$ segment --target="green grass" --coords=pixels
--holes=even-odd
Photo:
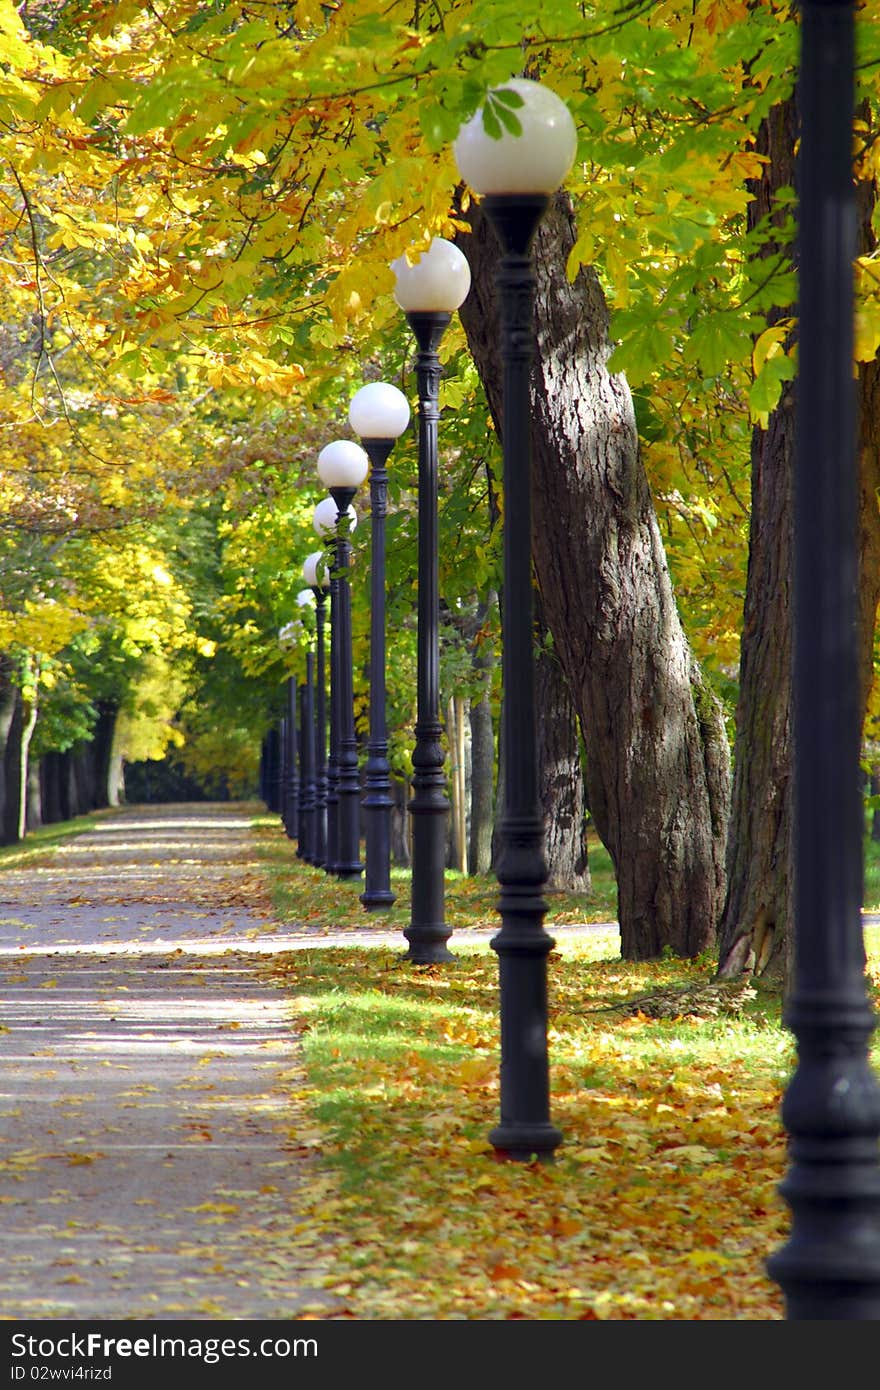
[[[410,922],[411,872],[408,868],[391,867],[391,886],[398,899],[391,908],[380,913],[366,913],[357,896],[364,890],[362,878],[345,885],[334,879],[338,891],[332,904],[323,895],[328,875],[297,860],[297,875],[290,875],[291,860],[295,853],[294,843],[279,835],[279,817],[267,813],[254,819],[269,880],[273,906],[284,921],[320,915],[329,908],[332,924],[337,927],[371,925],[402,929]],[[545,924],[610,923],[617,919],[617,887],[610,855],[591,828],[589,835],[590,892],[545,891],[548,908]],[[491,928],[499,925],[496,904],[499,889],[493,875],[466,875],[447,869],[445,876],[446,921],[452,928],[479,927]],[[864,911],[880,913],[880,843],[866,836],[864,854]]]
[[[15,844],[0,847],[0,868],[38,867],[50,862],[53,853],[65,841],[94,828],[97,822],[97,814],[91,814],[37,828],[28,832],[24,840]]]
[[[391,867],[391,888],[398,898],[390,909],[368,914],[358,900],[363,888],[363,878],[346,883],[331,879],[335,889],[332,902],[324,896],[329,876],[295,858],[295,844],[279,833],[279,821],[276,815],[258,815],[253,822],[259,837],[261,854],[269,880],[273,905],[282,920],[320,918],[322,914],[336,927],[374,926],[404,929],[410,919],[411,869]],[[616,884],[609,853],[591,831],[589,846],[589,859],[592,883],[589,894],[546,891],[547,924],[615,922],[616,918]],[[497,928],[499,920],[496,908],[498,885],[494,875],[466,875],[454,870],[445,870],[446,922],[453,928]],[[292,862],[298,867],[294,876],[290,873]]]

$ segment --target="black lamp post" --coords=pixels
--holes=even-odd
[[[522,131],[492,139],[484,129],[482,110],[462,128],[453,147],[460,174],[478,195],[499,239],[502,255],[497,274],[502,333],[504,512],[503,697],[504,801],[499,820],[500,931],[491,942],[499,957],[501,1034],[501,1120],[489,1137],[499,1156],[522,1161],[551,1158],[562,1134],[550,1123],[546,961],[554,940],[543,930],[545,870],[542,816],[538,796],[532,612],[530,476],[530,377],[534,339],[534,272],[530,246],[551,194],[561,184],[573,162],[577,141],[574,123],[566,105],[550,90],[531,80],[513,79],[505,87],[520,100],[513,110]]]
[[[287,694],[288,712],[286,718],[286,752],[285,756],[286,778],[283,818],[287,837],[294,840],[298,834],[298,798],[299,786],[296,720],[296,680],[291,675],[287,680]]]
[[[797,169],[798,195],[799,353],[794,474],[794,642],[793,675],[795,958],[793,987],[785,1018],[797,1039],[798,1063],[783,1100],[782,1117],[789,1134],[790,1169],[780,1188],[793,1213],[789,1243],[768,1259],[768,1271],[784,1291],[788,1319],[879,1320],[880,1311],[880,1087],[869,1061],[869,1043],[875,1024],[864,981],[865,952],[861,922],[863,817],[859,771],[861,728],[858,646],[858,476],[853,358],[853,273],[856,215],[852,162],[854,99],[854,4],[803,0],[798,95],[802,134]]]
[[[286,681],[286,695],[287,711],[284,721],[284,782],[281,814],[286,834],[291,839],[297,838],[299,831],[299,814],[298,810],[299,786],[296,679],[291,674]],[[284,650],[290,650],[295,644],[295,632],[296,624],[291,622],[280,629],[278,634],[279,642]]]
[[[315,777],[314,863],[321,868],[327,863],[327,755],[325,645],[324,633],[329,577],[322,551],[309,554],[303,565],[303,574],[314,596],[316,620]]]
[[[329,576],[330,610],[330,696],[329,719],[329,751],[326,764],[326,849],[323,867],[327,873],[334,873],[338,857],[338,706],[339,680],[337,670],[339,654],[338,617],[340,578],[334,567]],[[320,537],[329,541],[336,536],[337,503],[329,495],[316,505],[313,516],[313,528]],[[350,529],[354,529],[356,522],[354,507],[349,507]]]
[[[316,864],[314,840],[315,802],[315,790],[314,722],[313,715],[314,687],[313,654],[309,649],[306,653],[306,678],[303,686],[302,709],[302,767],[303,789],[301,838],[302,856],[309,864]]]
[[[385,592],[385,518],[387,511],[387,461],[397,439],[406,430],[410,417],[409,405],[402,393],[390,383],[374,382],[363,386],[353,397],[349,411],[350,424],[361,439],[370,461],[371,555],[370,702],[368,755],[365,767],[365,792],[362,803],[365,814],[365,888],[360,900],[368,912],[388,908],[396,901],[390,885],[390,818],[392,805],[386,710]]]
[[[337,727],[338,804],[337,809],[338,834],[337,859],[331,870],[341,878],[355,878],[364,871],[360,859],[360,788],[353,702],[351,602],[348,573],[351,563],[351,548],[344,522],[358,487],[368,475],[369,461],[364,449],[350,440],[336,440],[322,449],[318,461],[319,475],[337,506],[335,556],[335,576],[338,581],[336,625],[334,643],[338,638],[338,656],[335,673],[338,680]]]
[[[288,719],[286,714],[281,717],[278,727],[279,740],[278,809],[282,824],[286,832],[287,808],[288,762],[289,750]]]
[[[313,712],[314,704],[314,664],[311,649],[306,650],[306,677],[301,689],[301,722],[300,739],[301,761],[300,836],[299,854],[309,863],[315,864],[316,784],[316,761]],[[297,603],[302,610],[314,603],[311,589],[303,589],[297,595]],[[304,619],[299,619],[295,625],[298,634],[309,633]]]
[[[308,823],[306,811],[308,778],[306,743],[307,728],[306,719],[306,684],[304,680],[298,686],[299,729],[298,733],[299,769],[298,814],[298,826],[297,857],[304,858],[308,863],[309,855]]]
[[[452,930],[445,923],[445,880],[446,834],[449,805],[446,793],[439,692],[438,403],[441,369],[437,349],[453,312],[464,300],[470,287],[470,270],[465,257],[451,242],[436,237],[412,265],[404,255],[393,263],[396,279],[395,300],[404,311],[418,347],[416,366],[419,402],[417,673],[417,714],[413,763],[413,795],[409,803],[412,831],[411,923],[403,932],[410,945],[405,957],[416,963],[434,963],[454,959],[446,944]]]

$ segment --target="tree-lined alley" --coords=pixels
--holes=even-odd
[[[553,1],[528,20],[509,0],[268,4],[201,0],[161,4],[0,1],[0,422],[0,721],[4,839],[16,838],[53,798],[59,812],[112,798],[122,765],[176,747],[187,771],[235,793],[253,788],[261,736],[281,715],[284,678],[301,667],[305,643],[285,654],[276,634],[293,617],[318,496],[317,451],[347,429],[348,400],[364,379],[391,379],[413,398],[412,344],[392,297],[391,260],[439,235],[457,239],[471,262],[475,289],[443,343],[441,533],[443,695],[497,715],[500,479],[491,238],[455,171],[449,143],[488,91],[519,72],[541,77],[569,103],[579,134],[578,162],[539,239],[538,369],[534,383],[535,573],[546,631],[541,653],[561,673],[582,737],[589,812],[615,863],[623,953],[634,959],[712,949],[718,925],[728,971],[781,963],[788,929],[786,676],[791,390],[797,347],[793,246],[797,11],[785,0]],[[857,350],[861,403],[866,756],[877,733],[869,678],[879,583],[875,356],[880,337],[875,251],[878,5],[858,6],[860,104],[855,155],[862,214]],[[407,776],[415,697],[416,456],[411,432],[394,456],[388,525],[389,711],[394,768]],[[368,544],[356,533],[355,670],[366,668]],[[497,120],[516,123],[515,109],[496,102]],[[369,691],[357,681],[362,728]]]

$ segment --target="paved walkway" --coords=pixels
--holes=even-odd
[[[248,807],[195,805],[122,809],[101,817],[97,828],[63,845],[47,867],[0,871],[0,1212],[0,1318],[271,1319],[333,1315],[333,1302],[321,1284],[333,1260],[302,1218],[301,1195],[324,1182],[308,1152],[315,1142],[294,1093],[304,1079],[283,993],[256,973],[255,952],[290,949],[285,932],[263,935],[272,924],[252,907],[256,874]]]
[[[25,867],[0,872],[0,1319],[281,1319],[304,1315],[333,1318],[335,1305],[323,1282],[332,1269],[332,1250],[320,1242],[303,1206],[334,1190],[312,1155],[319,1143],[295,1095],[305,1082],[285,994],[257,968],[266,953],[354,945],[407,946],[401,932],[368,927],[342,932],[275,922],[264,893],[250,825],[262,805],[197,804],[122,808],[100,815],[96,826]],[[455,944],[476,943],[488,951],[493,930],[455,932]],[[559,941],[591,928],[552,927]]]

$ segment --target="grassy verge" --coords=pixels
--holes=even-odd
[[[335,931],[371,927],[403,930],[410,920],[411,876],[409,869],[391,868],[391,888],[398,898],[390,910],[367,914],[358,897],[363,890],[362,879],[345,885],[332,880],[334,891],[327,896],[328,875],[295,858],[295,844],[280,834],[278,816],[260,815],[253,819],[275,909],[280,918]],[[592,836],[589,851],[592,887],[588,895],[552,891],[545,894],[548,904],[547,925],[570,923],[610,923],[616,919],[616,886],[610,857],[602,844]],[[496,906],[498,887],[494,876],[482,875],[467,876],[448,869],[445,878],[446,922],[453,928],[497,929],[499,922]]]
[[[779,1106],[793,1061],[792,1037],[781,1027],[779,996],[762,989],[714,984],[715,958],[632,965],[620,960],[618,933],[606,926],[556,948],[548,960],[551,1116],[565,1137],[552,1165],[498,1163],[487,1137],[499,1117],[497,959],[489,950],[450,943],[458,958],[451,966],[412,967],[397,949],[320,949],[288,953],[270,967],[288,990],[307,1065],[307,1081],[296,1083],[318,1126],[300,1137],[304,1153],[318,1150],[333,1185],[316,1199],[312,1216],[340,1245],[332,1286],[349,1316],[360,1319],[605,1319],[772,1320],[782,1318],[781,1293],[764,1273],[764,1261],[786,1238],[789,1212],[776,1191],[787,1163]],[[288,844],[274,859],[292,903],[307,902],[310,920],[373,926],[357,900],[358,886],[339,883],[295,860]],[[875,1001],[880,980],[880,927],[866,932]]]
[[[0,869],[10,869],[40,867],[50,863],[55,850],[67,840],[93,829],[97,822],[97,816],[93,814],[78,817],[68,821],[55,823],[29,831],[24,840],[15,844],[0,847]]]

